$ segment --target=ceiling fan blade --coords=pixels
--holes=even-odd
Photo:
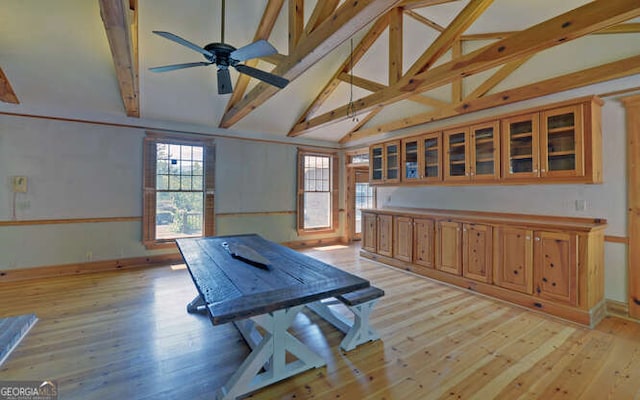
[[[232,83],[230,75],[228,68],[219,68],[217,74],[218,94],[227,94],[232,93]]]
[[[215,55],[209,51],[172,33],[163,31],[153,31],[153,33],[175,42],[191,49],[204,55],[208,57],[214,57]]]
[[[212,64],[213,63],[205,62],[193,62],[191,63],[186,63],[170,65],[165,66],[155,67],[149,68],[149,71],[154,72],[164,72],[181,69],[202,66],[207,66]]]
[[[231,58],[237,61],[243,61],[264,56],[275,54],[278,52],[268,41],[264,40],[259,40],[248,45],[242,47],[234,51],[230,54],[230,58]]]
[[[272,85],[282,89],[282,88],[286,87],[289,82],[289,80],[273,74],[245,65],[239,64],[234,66],[238,71],[242,73],[258,79]]]

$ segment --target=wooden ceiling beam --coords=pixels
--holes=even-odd
[[[308,107],[296,123],[300,123],[312,116],[333,92],[340,82],[340,75],[350,71],[352,66],[356,64],[364,55],[375,42],[388,26],[389,18],[388,13],[376,20],[376,21],[354,49],[351,54],[336,71],[333,76],[314,100]]]
[[[308,36],[312,32],[334,12],[339,3],[339,0],[323,0],[317,2],[311,15],[304,29],[303,36]]]
[[[423,113],[370,128],[363,129],[353,133],[347,138],[343,138],[342,143],[363,139],[372,136],[400,129],[419,125],[468,113],[505,105],[538,97],[544,96],[581,87],[634,75],[640,73],[640,54],[625,59],[571,73],[515,88],[477,98],[466,100],[455,105],[432,112]]]
[[[269,0],[264,11],[259,25],[254,36],[254,42],[258,40],[267,40],[270,36],[283,5],[284,0]],[[235,105],[241,100],[245,93],[251,78],[250,76],[243,74],[239,74],[234,87],[233,92],[227,104],[225,112]],[[276,54],[271,56],[260,58],[275,65],[279,64],[285,57],[279,54]],[[254,67],[258,65],[258,59],[246,60],[244,64]]]
[[[288,17],[289,25],[288,36],[289,42],[288,51],[291,55],[295,50],[304,32],[304,0],[288,0]]]
[[[388,86],[357,76],[349,74],[350,73],[342,72],[339,77],[340,81],[347,83],[353,82],[354,85],[371,92],[375,92],[387,88]],[[433,107],[441,107],[451,105],[449,103],[418,94],[416,94],[408,98],[408,100]]]
[[[443,32],[445,29],[444,27],[438,24],[430,19],[425,17],[418,13],[411,10],[405,10],[405,14],[426,25],[430,27],[439,32]]]
[[[358,100],[355,105],[358,110],[366,111],[405,99],[416,92],[423,92],[447,84],[459,77],[464,77],[487,70],[510,61],[524,57],[633,18],[640,15],[640,3],[636,0],[597,0],[514,34],[502,40],[465,55],[455,60],[402,80],[389,88]],[[343,120],[346,113],[346,107],[343,106],[293,127],[290,134],[298,135],[310,129],[314,129]]]
[[[299,43],[294,53],[290,55],[271,72],[281,76],[292,81],[296,78],[343,42],[369,23],[395,6],[401,0],[349,0],[344,3],[312,33]],[[275,94],[279,89],[261,82],[236,105],[226,112],[222,119],[220,126],[224,128],[230,127]]]
[[[357,131],[363,127],[361,126],[363,126],[376,116],[382,109],[374,109],[366,115],[361,119],[360,120],[357,116],[354,118],[358,119],[357,124],[339,140],[339,143],[342,143],[342,140],[349,137],[352,133]]]
[[[640,23],[622,23],[616,25],[607,27],[601,30],[590,33],[593,35],[610,34],[640,33]],[[472,34],[462,35],[460,39],[465,41],[480,40],[499,40],[507,38],[509,36],[519,32],[520,31],[504,31],[502,32],[491,32],[476,34]]]
[[[0,66],[0,101],[7,103],[20,104],[20,103],[8,79]]]
[[[451,99],[452,103],[456,103],[462,100],[463,92],[463,80],[461,76],[452,81],[451,88],[452,89],[451,94],[452,94]],[[453,44],[451,48],[452,54],[452,60],[458,59],[462,56],[463,52],[462,43],[460,40],[456,40]]]
[[[403,12],[401,8],[397,7],[389,11],[389,24],[388,47],[388,81],[389,85],[397,83],[402,78],[403,72]]]
[[[121,96],[127,117],[140,117],[139,95],[137,29],[137,10],[130,10],[131,4],[129,0],[99,0],[100,10],[111,51]],[[131,11],[132,17],[128,16]]]
[[[442,4],[454,2],[460,0],[403,0],[398,6],[407,9],[411,9],[427,7]]]

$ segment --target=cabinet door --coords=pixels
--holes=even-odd
[[[400,182],[400,141],[394,141],[392,142],[384,143],[384,166],[385,164],[384,173],[384,182],[395,183]]]
[[[493,280],[495,285],[505,288],[529,294],[533,294],[533,231],[526,229],[510,227],[498,227],[497,242],[495,249],[495,260],[496,260]]]
[[[411,138],[402,140],[402,176],[401,180],[404,182],[414,182],[420,180],[420,173],[421,169],[420,162],[420,156],[421,152],[420,147],[422,140],[419,138]]]
[[[473,180],[478,181],[487,181],[500,179],[500,166],[499,153],[500,155],[499,125],[498,120],[484,124],[472,126],[470,129],[471,144],[470,159],[470,174]]]
[[[503,144],[502,148],[503,160],[502,164],[503,168],[503,177],[507,179],[512,178],[530,178],[539,176],[539,117],[538,113],[533,113],[509,118],[502,120]]]
[[[368,213],[362,213],[362,249],[372,252],[377,252],[377,218],[376,214]]]
[[[463,224],[463,258],[462,262],[463,268],[463,275],[468,278],[483,282],[490,283],[492,274],[493,228],[487,225]]]
[[[433,220],[429,219],[420,219],[416,218],[414,221],[414,247],[415,251],[414,258],[414,263],[423,266],[430,268],[434,268],[435,225]]]
[[[468,159],[468,150],[469,132],[468,128],[462,128],[460,129],[451,130],[443,132],[444,150],[444,181],[450,181],[469,180]]]
[[[450,221],[437,221],[436,244],[436,257],[437,259],[436,268],[442,271],[458,275],[462,275],[462,269],[461,250],[462,240],[461,223]]]
[[[421,146],[422,151],[421,164],[421,180],[427,182],[436,182],[442,180],[442,156],[441,133],[435,133],[426,135],[421,138]]]
[[[393,217],[390,215],[378,215],[377,220],[377,254],[384,255],[390,257],[392,256],[392,243]]]
[[[384,163],[383,161],[384,157],[383,156],[384,148],[382,144],[370,146],[369,156],[370,162],[370,183],[381,183],[383,180],[383,168]]]
[[[545,177],[563,177],[584,176],[583,138],[584,134],[582,120],[582,105],[576,105],[547,111],[541,113],[541,139],[540,150],[541,165],[540,176]]]
[[[393,242],[393,256],[397,259],[408,262],[412,262],[413,244],[413,219],[409,217],[396,216],[394,217]]]
[[[569,233],[557,232],[547,232],[537,231],[535,235],[535,247],[534,251],[535,269],[536,293],[541,297],[564,302],[575,305],[577,297],[577,235]]]

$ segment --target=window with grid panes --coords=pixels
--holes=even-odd
[[[143,234],[143,241],[149,248],[164,243],[171,243],[175,238],[206,236],[213,235],[213,204],[214,146],[210,140],[189,140],[182,138],[149,135],[145,140],[145,152]]]
[[[298,161],[298,231],[313,232],[333,230],[337,227],[337,158],[335,154],[314,152],[299,150]]]

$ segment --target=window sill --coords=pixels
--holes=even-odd
[[[165,241],[161,241],[147,242],[143,243],[146,249],[148,250],[169,249],[173,249],[177,250],[177,246],[175,242],[175,240],[169,240]]]

